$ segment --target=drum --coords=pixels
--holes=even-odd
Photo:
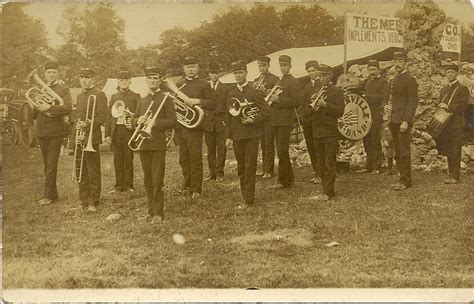
[[[444,109],[438,108],[440,109],[437,109],[433,116],[433,117],[428,126],[428,133],[434,137],[435,138],[437,138],[445,128],[447,125],[452,115],[453,114],[448,112]]]
[[[338,119],[338,129],[341,135],[350,140],[359,140],[365,137],[368,133],[371,127],[372,123],[372,114],[367,101],[363,96],[350,92],[346,92],[344,95],[344,101],[345,105],[344,112],[343,116]]]

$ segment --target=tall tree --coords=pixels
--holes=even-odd
[[[2,11],[0,17],[0,29],[2,37],[1,60],[0,78],[3,86],[13,83],[17,84],[21,83],[31,70],[44,62],[50,51],[47,42],[45,26],[38,20],[31,17],[22,10],[28,4],[16,3],[7,3],[2,5]]]

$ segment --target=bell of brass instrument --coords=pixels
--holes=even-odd
[[[310,106],[314,111],[318,111],[320,107],[316,105],[319,99],[320,100],[325,101],[327,97],[326,86],[322,86],[320,90],[312,94],[312,95],[310,98],[311,101]]]
[[[35,109],[42,105],[46,104],[53,105],[63,105],[64,103],[63,99],[53,90],[44,82],[38,74],[38,70],[34,69],[27,77],[27,81],[31,82],[32,79],[35,85],[26,91],[25,96],[26,99],[32,108]],[[45,114],[49,116],[53,116],[47,112]]]
[[[73,181],[77,183],[81,182],[84,162],[84,152],[97,152],[93,147],[93,127],[95,119],[96,95],[90,95],[87,102],[86,121],[90,123],[89,132],[86,145],[84,142],[86,136],[86,132],[85,128],[76,129],[76,133],[74,155],[74,159],[72,177]],[[90,109],[92,106],[92,110]]]
[[[134,115],[134,113],[129,110],[129,109],[125,107],[125,104],[122,100],[118,100],[112,105],[111,112],[112,117],[117,118],[117,119],[123,117],[125,118],[127,128],[132,128],[129,124],[130,120]]]
[[[265,97],[265,100],[270,106],[273,102],[269,99],[273,96],[276,95],[276,96],[280,95],[283,91],[281,86],[277,85],[276,85],[271,89],[270,89]]]
[[[179,88],[176,85],[171,79],[167,78],[164,82],[167,88],[171,90],[175,94],[169,96],[173,101],[177,117],[177,121],[182,125],[188,128],[194,128],[198,127],[201,123],[204,117],[204,110],[199,106],[190,106],[186,103],[190,98],[186,95],[180,90],[184,85]]]
[[[166,101],[171,95],[166,92],[157,110],[153,113],[151,109],[154,103],[153,99],[147,109],[143,115],[145,117],[144,121],[137,126],[128,143],[129,148],[133,151],[136,151],[140,149],[144,141],[152,136],[151,132],[156,120],[159,113],[161,112],[162,108]]]
[[[258,113],[259,109],[258,107],[254,106],[254,103],[249,103],[245,98],[243,102],[237,98],[232,98],[231,100],[231,104],[229,110],[229,114],[230,114],[235,117],[240,116],[242,123],[246,124],[244,121],[249,118],[254,119]]]

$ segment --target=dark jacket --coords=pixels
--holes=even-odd
[[[190,98],[198,98],[201,103],[201,108],[205,111],[211,111],[215,110],[217,103],[213,98],[211,88],[208,82],[198,78],[189,79],[184,76],[177,84],[178,88],[181,87],[181,91]],[[194,129],[203,129],[204,121],[201,125]],[[177,127],[182,127],[182,125],[178,123]]]
[[[237,86],[231,90],[228,95],[226,104],[226,108],[229,109],[232,103],[232,98],[236,98],[243,102],[245,98],[250,103],[254,103],[259,109],[258,113],[253,124],[243,124],[241,121],[240,116],[231,116],[227,110],[225,123],[226,129],[226,138],[230,138],[233,140],[239,140],[259,137],[259,133],[258,128],[261,123],[269,118],[270,115],[268,106],[264,99],[263,93],[254,88],[251,84],[248,84],[243,87],[243,92]]]
[[[296,118],[295,112],[295,108],[299,106],[303,99],[303,91],[298,80],[289,74],[282,77],[278,84],[282,87],[282,92],[279,96],[277,101],[272,103],[270,107],[271,115],[272,126],[293,126]]]
[[[310,81],[305,84],[303,94],[304,95],[302,103],[298,109],[298,114],[301,115],[303,123],[304,122],[309,122],[312,118],[313,114],[313,110],[310,106],[311,102],[311,97],[312,95],[320,90],[322,86],[320,80],[318,79],[320,78],[316,79],[314,84]]]
[[[88,123],[87,129],[90,130],[89,121],[86,121],[87,107],[88,100],[89,96],[96,95],[96,103],[94,119],[93,132],[92,142],[95,146],[102,143],[102,135],[101,126],[104,125],[107,119],[107,100],[106,95],[97,88],[93,87],[89,89],[84,89],[82,93],[78,95],[77,100],[77,105],[76,124],[78,120],[85,121]],[[89,114],[89,118],[91,118],[93,110],[92,104],[91,102]],[[89,133],[87,130],[86,135],[86,140],[88,139]]]
[[[313,110],[312,122],[313,128],[313,136],[319,138],[338,136],[340,136],[338,128],[338,118],[342,116],[344,112],[344,96],[343,90],[337,87],[330,83],[327,87],[326,91],[327,95],[326,99],[327,105],[325,108],[321,107],[316,111]]]
[[[265,74],[262,74],[258,77],[254,79],[253,84],[255,84],[259,82],[259,81],[262,77],[264,78],[262,82],[263,83],[265,83],[265,89],[268,90],[272,89],[277,83],[280,79],[279,77],[274,74],[270,72],[269,72]]]
[[[153,100],[153,104],[151,108],[152,113],[156,113],[158,108],[164,100],[164,103],[151,130],[151,137],[144,141],[140,149],[142,151],[149,150],[166,151],[166,139],[165,130],[173,129],[176,125],[177,120],[173,102],[169,97],[165,99],[165,95],[161,90],[153,94],[149,94],[139,100],[132,123],[134,130],[137,126],[137,119],[144,114]]]
[[[211,132],[215,131],[217,132],[221,132],[225,131],[225,127],[224,123],[226,110],[226,103],[227,95],[229,90],[226,84],[219,81],[217,83],[217,87],[215,90],[212,88],[210,83],[208,84],[211,89],[212,94],[212,98],[216,103],[216,108],[213,110],[206,110],[206,115],[203,124],[203,129],[207,132]]]
[[[66,128],[64,118],[64,116],[70,114],[72,109],[71,96],[68,88],[62,85],[56,83],[51,85],[51,89],[61,97],[64,103],[63,105],[53,105],[48,111],[51,115],[51,117],[43,113],[38,111],[34,111],[33,117],[37,119],[36,132],[38,137],[66,136]]]
[[[397,75],[392,81],[390,93],[391,96],[392,108],[390,116],[390,123],[400,123],[403,121],[405,121],[412,124],[418,103],[418,85],[414,77],[412,77],[408,72],[404,72]]]
[[[449,103],[447,111],[453,114],[450,119],[446,126],[445,130],[461,129],[464,127],[465,123],[464,113],[468,106],[470,95],[469,89],[465,86],[462,85],[457,81],[451,85],[448,85],[442,88],[440,94],[440,103],[443,102],[447,104]],[[449,101],[452,95],[451,103]]]
[[[373,120],[382,120],[383,114],[384,99],[387,95],[388,87],[388,83],[386,79],[379,75],[379,76],[374,79],[369,78],[364,82],[363,87],[363,91],[370,108]]]
[[[133,113],[136,111],[137,104],[140,98],[139,94],[128,89],[124,91],[120,90],[116,93],[112,95],[109,104],[108,119],[105,126],[105,137],[111,137],[113,142],[114,136],[114,132],[117,121],[117,118],[112,117],[111,113],[112,107],[115,102],[120,100],[124,101],[126,108]]]

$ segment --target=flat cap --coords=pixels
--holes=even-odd
[[[281,55],[279,58],[279,63],[284,63],[291,64],[291,57],[287,55]]]
[[[232,70],[233,72],[241,70],[247,71],[247,66],[245,62],[246,61],[240,60],[239,61],[233,62],[232,65]]]
[[[52,69],[58,69],[59,66],[57,62],[49,61],[51,62],[46,63],[44,67],[45,70]]]
[[[318,73],[323,74],[331,74],[333,72],[331,67],[325,64],[319,64],[319,66],[317,68]]]
[[[196,57],[192,56],[187,56],[189,57],[185,57],[183,63],[184,67],[186,65],[191,65],[196,64],[198,63]]]
[[[127,70],[129,69],[123,68],[121,68],[117,74],[117,79],[130,79],[131,77],[131,73]]]
[[[396,51],[398,52],[394,52],[393,56],[393,60],[407,60],[407,56],[405,52],[404,52]]]
[[[218,72],[220,68],[219,63],[215,62],[210,62],[209,65],[209,72]]]
[[[257,63],[270,63],[271,59],[267,56],[261,56],[263,57],[259,57],[257,60]]]
[[[459,66],[454,63],[448,63],[444,65],[443,64],[443,68],[447,71],[448,70],[453,70],[457,72],[459,71]]]
[[[145,67],[144,72],[145,72],[145,76],[147,76],[160,75],[160,71],[158,67],[154,66],[148,66],[150,67]]]
[[[79,71],[79,76],[92,77],[96,74],[95,73],[93,69],[89,67],[81,67]]]
[[[311,60],[305,63],[305,69],[309,69],[307,68],[312,67],[316,69],[317,69],[319,64],[318,61],[314,60]]]
[[[379,68],[379,64],[377,60],[369,60],[367,64],[368,67],[372,66],[375,67]]]

